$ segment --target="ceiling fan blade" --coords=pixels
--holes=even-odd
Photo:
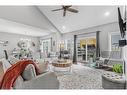
[[[70,8],[67,8],[67,10],[71,12],[78,13],[78,10]]]
[[[56,11],[63,10],[63,8],[58,9],[53,10],[51,11]]]
[[[62,7],[64,8],[68,8],[72,6],[73,5],[64,5]]]
[[[66,14],[66,10],[64,8],[63,14],[63,18]]]

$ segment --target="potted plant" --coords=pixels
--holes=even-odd
[[[116,64],[114,65],[113,66],[113,72],[119,73],[123,73],[123,68],[122,64]]]

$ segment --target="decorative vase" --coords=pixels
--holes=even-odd
[[[93,63],[93,58],[91,57],[90,56],[89,61],[90,64]]]

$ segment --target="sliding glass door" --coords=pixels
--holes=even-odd
[[[89,37],[85,38],[86,37],[79,39],[77,42],[77,53],[78,61],[81,62],[88,62],[90,59],[91,57],[93,61],[94,60],[96,53],[95,55],[96,51],[96,38],[94,37]]]
[[[88,61],[89,59],[89,62],[91,57],[94,62],[95,57],[96,53],[95,55],[96,51],[96,38],[90,38],[88,39],[87,40],[87,60],[85,61]]]

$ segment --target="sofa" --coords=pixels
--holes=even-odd
[[[96,62],[97,63],[100,65],[107,66],[111,68],[114,66],[112,65],[119,64],[123,65],[124,61],[122,58],[121,53],[120,51],[103,51],[101,52],[101,56],[98,61],[97,59]]]
[[[54,72],[46,71],[48,72],[41,70],[41,73],[43,74],[37,75],[36,76],[35,68],[32,64],[28,64],[30,65],[27,65],[25,69],[21,75],[17,78],[13,85],[12,89],[59,89],[59,81],[58,81],[56,76]],[[0,64],[2,64],[2,68],[0,68],[1,69],[3,69],[4,73],[5,73],[8,68],[12,66],[10,65],[14,62],[18,61],[17,59],[9,58],[9,60],[6,60],[4,57],[2,60],[1,58]],[[13,62],[12,60],[13,59]]]

